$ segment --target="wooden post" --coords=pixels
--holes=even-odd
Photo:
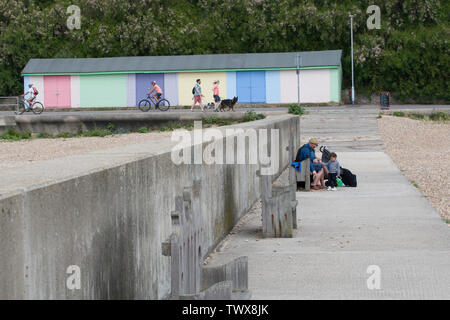
[[[238,292],[238,297],[244,299],[249,299],[247,257],[241,257],[233,260],[222,269],[226,272],[216,272],[217,278],[208,274],[208,287],[202,290],[203,266],[203,255],[207,251],[203,249],[204,243],[204,238],[202,224],[200,192],[201,190],[201,181],[197,179],[194,182],[192,187],[184,188],[182,196],[175,196],[175,210],[171,213],[173,231],[168,240],[162,243],[162,253],[166,256],[171,256],[171,298],[184,300],[187,299],[228,299],[235,296],[234,291]]]

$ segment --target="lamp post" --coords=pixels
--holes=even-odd
[[[350,19],[351,37],[351,60],[352,78],[352,88],[351,93],[352,107],[354,104],[355,97],[354,88],[354,71],[353,52],[353,15],[349,14]]]
[[[297,78],[298,100],[298,104],[300,107],[300,67],[302,63],[302,59],[299,53],[298,52],[296,56],[297,74]]]

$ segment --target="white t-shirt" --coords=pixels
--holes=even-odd
[[[33,88],[29,88],[26,92],[25,96],[28,100],[29,99],[34,97],[34,92]]]

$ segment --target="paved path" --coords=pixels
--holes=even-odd
[[[142,111],[135,109],[128,110],[111,110],[95,111],[91,110],[77,111],[46,111],[40,116],[44,116],[50,114],[63,116],[84,114],[82,115],[90,114],[94,115],[97,114],[128,114],[133,113],[142,114]],[[317,111],[317,110],[328,111],[341,110],[348,111],[371,110],[379,111],[378,106],[374,105],[359,105],[357,106],[345,105],[343,106],[331,106],[307,107],[308,110]],[[392,105],[390,109],[393,110],[419,110],[442,109],[450,109],[450,105]],[[238,104],[236,110],[237,111],[243,112],[252,110],[256,112],[288,112],[288,107],[252,107],[240,108]],[[176,109],[172,108],[165,112],[171,113],[182,113],[191,112],[190,109]],[[15,115],[14,111],[0,111],[0,117],[5,116],[13,116]],[[193,112],[201,112],[200,107],[196,107]],[[151,110],[150,113],[155,113],[159,114],[164,112]],[[206,112],[214,114],[212,110]]]
[[[358,175],[358,188],[341,188],[337,192],[325,191],[297,192],[297,198],[300,203],[298,210],[299,228],[294,237],[289,239],[261,239],[260,209],[256,209],[244,217],[235,233],[227,237],[219,248],[219,252],[213,254],[209,263],[213,265],[227,261],[232,257],[247,255],[249,259],[249,285],[255,299],[450,299],[450,229],[415,187],[411,185],[388,156],[383,151],[376,123],[377,110],[365,109],[357,112],[353,110],[334,112],[324,110],[313,112],[302,118],[302,138],[317,137],[337,153],[342,166],[349,168]],[[377,265],[381,270],[380,289],[369,290],[367,286],[367,267]]]

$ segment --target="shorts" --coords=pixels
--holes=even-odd
[[[201,103],[202,103],[202,100],[200,95],[194,95],[194,103],[198,103],[196,102]]]
[[[311,167],[311,172],[315,170],[317,173],[321,171],[322,169],[322,165],[319,163],[314,163],[312,169]]]
[[[216,95],[212,96],[214,97],[214,100],[216,103],[221,101],[221,100],[220,96]]]
[[[156,96],[158,100],[159,100],[162,94],[160,93],[156,93]]]

